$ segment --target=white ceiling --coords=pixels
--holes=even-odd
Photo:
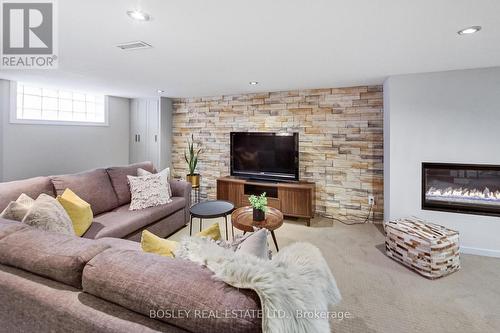
[[[60,65],[58,70],[24,71],[2,70],[0,78],[39,82],[58,86],[128,97],[155,96],[157,88],[165,90],[165,97],[200,96],[260,91],[271,91],[304,88],[337,87],[381,83],[388,76],[398,74],[500,66],[500,0],[295,0],[121,0],[59,0],[59,43]],[[153,49],[130,51],[116,49],[116,44],[140,39],[153,45]],[[135,22],[126,15],[126,11],[138,8],[150,13],[153,19],[149,22]],[[472,25],[481,25],[484,29],[475,35],[459,36],[456,31]],[[260,81],[258,86],[249,86],[248,81]]]

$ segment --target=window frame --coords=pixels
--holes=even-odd
[[[71,120],[49,120],[25,119],[21,119],[17,118],[17,89],[18,81],[11,81],[10,88],[10,108],[9,123],[14,124],[41,125],[47,125],[70,126],[86,126],[105,127],[109,127],[109,96],[104,95],[104,122],[75,121]],[[38,87],[43,89],[43,86]],[[58,90],[60,89],[54,88]]]

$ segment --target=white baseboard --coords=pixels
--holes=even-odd
[[[460,252],[464,254],[468,254],[475,255],[493,257],[500,258],[500,250],[496,250],[477,248],[460,246]]]

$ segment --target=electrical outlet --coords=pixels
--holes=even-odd
[[[373,195],[369,195],[368,198],[368,204],[370,205],[374,205],[375,203],[375,199]]]

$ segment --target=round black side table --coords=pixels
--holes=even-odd
[[[192,193],[194,192],[194,196],[192,195],[192,200],[191,204],[196,204],[200,202],[200,186],[192,186]]]
[[[224,217],[225,221],[226,233],[226,241],[228,239],[227,216],[231,214],[234,209],[234,205],[229,201],[217,200],[211,200],[198,203],[194,205],[190,208],[190,237],[192,234],[192,230],[193,218],[200,218],[200,232],[202,229],[202,223],[203,219],[210,219],[215,218]],[[234,237],[234,229],[232,233]]]

